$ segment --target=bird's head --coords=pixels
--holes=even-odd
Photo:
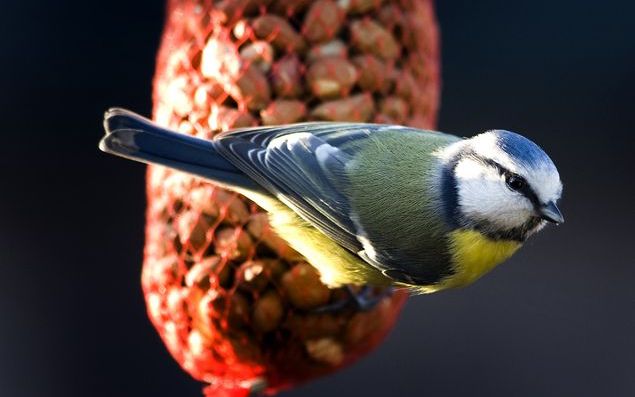
[[[452,145],[444,154],[443,193],[448,217],[458,226],[476,229],[493,238],[511,239],[521,241],[542,228],[548,222],[558,224],[564,221],[563,217],[556,204],[562,193],[562,184],[557,170],[553,162],[541,148],[527,138],[512,132],[501,130],[492,130]]]

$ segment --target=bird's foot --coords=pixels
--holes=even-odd
[[[374,309],[377,304],[384,298],[391,295],[394,291],[392,287],[388,287],[378,292],[374,287],[366,285],[358,289],[353,286],[348,285],[343,288],[348,297],[337,301],[328,305],[323,306],[314,310],[314,312],[321,313],[330,313],[342,311],[348,309],[352,309],[360,311],[368,311]]]

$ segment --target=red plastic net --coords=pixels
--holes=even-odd
[[[380,0],[222,0],[170,0],[154,85],[154,117],[160,124],[190,135],[208,137],[231,128],[315,120],[340,120],[406,124],[424,128],[434,127],[439,95],[437,29],[431,0],[384,1]],[[262,390],[270,393],[336,370],[352,362],[378,345],[393,325],[406,296],[401,291],[385,297],[372,310],[362,311],[352,306],[322,313],[318,309],[350,298],[344,289],[330,289],[320,282],[319,274],[270,229],[266,213],[244,198],[184,174],[159,167],[149,167],[147,179],[148,204],[145,255],[142,280],[149,316],[175,360],[196,379],[209,383],[205,393],[216,396],[239,396]]]

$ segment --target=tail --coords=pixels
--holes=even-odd
[[[176,133],[160,127],[149,120],[129,111],[114,107],[106,112],[104,118],[104,127],[106,134],[100,142],[99,147],[102,151],[137,161],[165,166],[198,176],[225,187],[258,192],[264,192],[263,188],[251,179],[219,154],[210,141]]]

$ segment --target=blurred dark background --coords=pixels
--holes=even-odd
[[[463,396],[634,396],[635,390],[635,268],[633,258],[633,93],[635,89],[635,3],[624,1],[603,2],[584,0],[513,2],[501,0],[466,1],[444,0],[437,5],[443,40],[443,97],[439,129],[466,136],[492,127],[518,130],[541,144],[556,161],[566,186],[563,207],[567,223],[542,233],[510,261],[469,289],[413,298],[386,343],[356,366],[284,394],[288,396],[361,395],[365,397],[395,395]],[[170,357],[147,319],[139,282],[142,256],[145,196],[144,167],[101,154],[97,149],[103,110],[117,104],[149,115],[151,108],[151,82],[164,12],[162,1],[3,1],[0,12],[0,395],[4,397],[41,396],[200,396],[201,385],[188,377]]]

